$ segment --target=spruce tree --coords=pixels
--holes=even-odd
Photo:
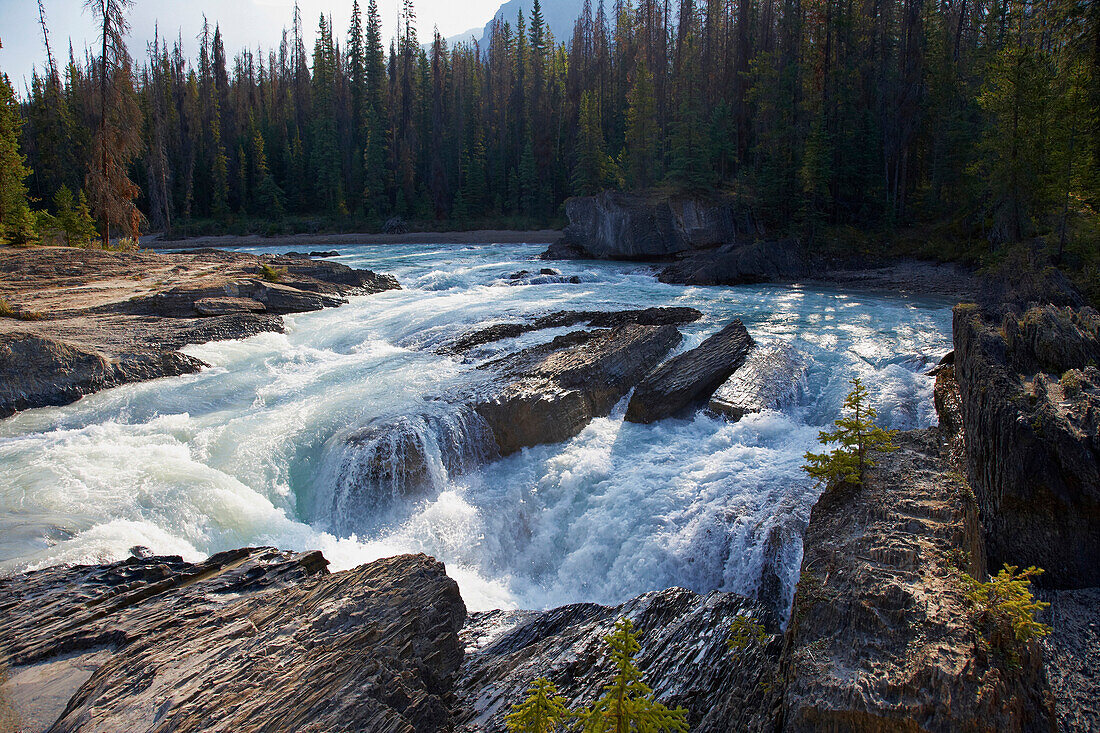
[[[625,171],[628,185],[635,188],[645,188],[654,183],[659,133],[656,117],[657,113],[652,76],[642,58],[636,68],[634,82],[627,97],[629,107],[626,118],[625,161]]]
[[[584,733],[628,733],[632,731],[669,731],[688,732],[687,713],[683,708],[670,709],[654,699],[653,690],[644,682],[643,675],[634,662],[634,657],[641,649],[631,621],[620,617],[612,634],[605,637],[616,673],[611,683],[604,687],[603,694],[578,716]]]
[[[844,485],[862,486],[866,470],[877,465],[871,454],[877,452],[889,452],[898,449],[893,440],[898,431],[883,429],[873,422],[878,413],[868,402],[868,391],[859,377],[849,380],[853,387],[844,400],[843,407],[847,414],[835,421],[836,430],[819,433],[819,441],[824,445],[837,445],[833,450],[820,454],[809,452],[805,455],[806,463],[803,469],[823,487],[834,488]]]
[[[592,195],[613,184],[615,179],[614,165],[605,150],[598,106],[592,92],[584,92],[581,99],[576,160],[573,178],[573,190],[576,195]]]
[[[528,697],[524,702],[512,706],[512,711],[505,718],[506,729],[515,733],[553,733],[561,729],[569,723],[573,717],[565,697],[558,695],[556,687],[547,678],[539,678],[528,688]]]

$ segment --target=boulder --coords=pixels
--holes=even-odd
[[[507,456],[525,447],[563,441],[576,435],[595,417],[608,415],[616,403],[681,340],[680,332],[673,326],[645,326],[632,324],[616,328],[574,332],[554,339],[551,343],[537,346],[480,366],[492,374],[490,381],[468,400],[492,430],[501,454]]]
[[[394,557],[329,575],[326,560],[317,552],[297,554],[262,548],[223,552],[195,565],[174,557],[137,557],[105,566],[51,568],[0,580],[0,663],[11,669],[4,691],[17,714],[50,731],[357,731],[444,731],[453,728],[448,696],[463,655],[459,635],[466,613],[456,585],[439,562],[422,555]]]
[[[596,196],[572,198],[566,204],[566,214],[569,220],[561,242],[551,247],[545,257],[580,255],[596,259],[641,260],[665,259],[690,250],[712,248],[735,239],[739,235],[748,235],[758,231],[758,227],[750,211],[733,196],[715,195],[708,198],[668,196],[657,194],[631,194],[614,191],[606,191]]]
[[[572,326],[584,323],[595,328],[612,328],[630,324],[647,325],[682,325],[693,322],[702,317],[702,313],[694,308],[684,307],[668,307],[606,312],[594,311],[561,311],[545,315],[528,322],[497,324],[466,333],[444,349],[444,353],[463,353],[477,346],[539,330]]]
[[[68,404],[87,394],[106,388],[162,376],[174,376],[196,372],[204,365],[201,361],[175,351],[129,354],[115,359],[94,350],[30,333],[0,333],[0,419],[25,409]]]
[[[809,364],[807,357],[789,344],[779,342],[752,351],[741,368],[736,371],[712,396],[708,404],[708,410],[736,421],[748,414],[770,409],[778,409],[796,399],[802,390]]]
[[[627,409],[626,420],[638,423],[650,423],[675,415],[695,403],[706,400],[733,373],[744,364],[747,356],[755,344],[739,318],[707,339],[697,348],[674,357],[650,373],[636,388]]]
[[[666,267],[658,275],[659,281],[672,284],[695,285],[718,285],[727,286],[787,280],[808,276],[813,273],[809,260],[800,244],[791,240],[744,243],[740,242],[730,243],[710,252],[689,254],[680,261]]]
[[[384,234],[395,235],[408,234],[408,225],[402,217],[396,216],[387,220],[384,225],[382,230]]]
[[[981,508],[991,566],[997,569],[1006,563],[1026,567],[1034,565],[1046,570],[1038,582],[1050,588],[1100,587],[1100,373],[1094,365],[1100,350],[1100,320],[1091,308],[1075,311],[1046,306],[1029,309],[1021,318],[1007,312],[999,323],[987,321],[978,306],[960,305],[954,312],[955,374],[960,388],[962,420],[965,428],[968,472]]]
[[[955,442],[939,428],[900,434],[898,451],[880,456],[861,487],[825,492],[813,509],[805,536],[801,572],[783,652],[784,691],[781,730],[788,732],[817,731],[1053,731],[1053,711],[1037,645],[1025,645],[1015,661],[991,650],[977,635],[963,572],[981,578],[986,570],[977,505],[949,447]]]
[[[575,709],[593,702],[613,675],[604,640],[620,617],[630,618],[639,634],[641,650],[635,659],[658,700],[671,707],[682,706],[687,710],[691,731],[706,733],[772,730],[770,722],[780,694],[777,672],[780,645],[776,636],[763,643],[755,641],[735,652],[727,647],[730,626],[739,616],[762,624],[774,633],[774,619],[760,606],[737,594],[714,592],[704,596],[679,588],[645,594],[616,607],[576,604],[542,612],[518,611],[493,611],[471,614],[462,634],[467,652],[456,687],[456,719],[458,731],[505,731],[504,718],[513,704],[523,700],[531,681],[546,676]]]

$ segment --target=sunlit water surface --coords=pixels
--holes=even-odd
[[[787,286],[719,288],[660,285],[647,265],[583,262],[553,263],[566,275],[579,275],[582,284],[509,285],[508,273],[544,266],[533,260],[542,247],[527,245],[341,246],[341,263],[396,274],[404,289],[352,300],[344,307],[286,318],[286,333],[191,347],[185,351],[211,365],[200,373],[107,390],[66,407],[32,410],[0,423],[0,573],[63,563],[95,563],[124,558],[135,544],[196,561],[213,552],[250,544],[322,550],[337,570],[402,552],[426,552],[445,561],[471,609],[502,607],[538,608],[585,600],[609,603],[674,585],[701,591],[720,589],[752,594],[757,590],[767,535],[776,524],[794,539],[780,555],[788,590],[802,558],[799,537],[818,493],[799,469],[820,428],[835,417],[852,375],[865,378],[883,423],[904,429],[934,424],[930,379],[923,373],[949,349],[950,311],[948,302]],[[695,306],[706,316],[685,329],[684,350],[739,316],[759,343],[788,340],[812,360],[803,393],[789,406],[732,423],[703,414],[644,426],[622,421],[623,405],[566,443],[536,447],[461,476],[443,475],[427,497],[354,516],[334,515],[332,499],[348,463],[348,435],[394,416],[433,414],[446,394],[470,382],[475,365],[497,353],[548,340],[561,331],[540,332],[481,348],[464,360],[440,356],[436,348],[473,327],[561,309],[608,310],[672,305]]]

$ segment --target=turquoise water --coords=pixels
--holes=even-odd
[[[951,347],[949,302],[778,285],[731,288],[678,287],[658,283],[645,264],[571,262],[552,265],[582,284],[511,285],[508,273],[538,268],[538,245],[379,246],[340,247],[342,263],[396,274],[404,289],[356,299],[344,307],[286,318],[287,332],[185,349],[212,366],[201,373],[106,390],[66,407],[32,410],[0,423],[0,571],[120,559],[136,544],[191,559],[242,545],[270,544],[292,549],[321,548],[337,570],[400,552],[423,551],[446,561],[470,608],[545,607],[576,601],[618,602],[645,591],[677,585],[700,591],[756,592],[769,531],[783,539],[779,562],[789,590],[801,559],[800,535],[817,494],[799,468],[819,429],[835,417],[851,376],[864,377],[884,424],[903,429],[933,424],[932,379],[922,375]],[[351,435],[398,417],[451,420],[454,411],[445,398],[475,380],[475,365],[504,351],[548,340],[562,330],[534,333],[481,348],[461,358],[441,356],[437,348],[473,327],[561,309],[611,310],[682,304],[705,312],[702,321],[683,328],[685,350],[739,316],[759,343],[788,340],[811,361],[803,391],[789,406],[732,423],[703,414],[644,426],[622,422],[623,405],[566,443],[537,447],[453,477],[437,459],[432,466],[432,489],[418,497],[350,506],[342,488],[363,465]]]

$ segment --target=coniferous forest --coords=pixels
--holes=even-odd
[[[27,238],[51,216],[75,223],[65,231],[114,230],[220,231],[247,226],[274,233],[296,227],[375,228],[394,215],[432,227],[558,224],[567,198],[610,188],[733,193],[749,203],[769,231],[926,232],[987,247],[1044,236],[1061,252],[1068,244],[1094,250],[1100,188],[1100,4],[1079,0],[647,0],[586,3],[570,38],[552,37],[537,0],[529,14],[493,24],[486,48],[471,43],[449,48],[437,33],[425,44],[411,0],[405,0],[398,35],[386,45],[375,0],[353,6],[351,28],[334,28],[326,16],[311,22],[295,10],[288,29],[265,50],[226,50],[215,19],[198,30],[198,57],[187,58],[182,39],[159,39],[140,50],[127,47],[126,11],[133,0],[93,0],[90,5],[102,32],[99,48],[53,50],[44,12],[40,28],[50,59],[21,93],[4,81],[0,137],[3,192],[0,213],[9,239]]]

